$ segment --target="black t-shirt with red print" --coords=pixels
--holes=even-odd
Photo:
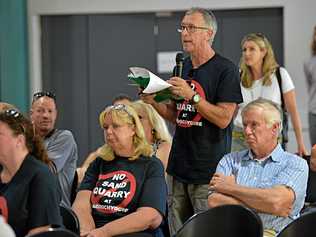
[[[217,164],[222,157],[231,150],[231,136],[233,123],[231,122],[226,128],[222,129],[205,119],[197,111],[194,105],[186,100],[176,101],[177,115],[176,121],[177,125],[168,162],[167,173],[173,176],[181,182],[193,184],[208,184],[211,176],[215,172]],[[242,96],[240,88],[240,81],[238,69],[232,62],[216,53],[211,59],[194,70],[190,58],[186,58],[184,62],[182,77],[188,82],[193,90],[200,94],[201,97],[214,105],[221,102],[226,103],[234,103],[238,104],[242,102]]]
[[[24,237],[29,231],[29,230],[37,227],[49,225],[58,226],[62,226],[62,221],[59,210],[60,196],[58,192],[58,183],[57,178],[49,169],[47,165],[46,165],[29,154],[24,160],[20,168],[9,183],[2,183],[0,180],[0,196],[6,199],[8,218],[8,223],[13,229],[17,237]]]
[[[80,190],[88,190],[92,191],[91,198],[92,215],[95,222],[96,227],[100,227],[112,221],[125,216],[135,211],[140,207],[151,207],[155,209],[165,216],[167,199],[167,192],[164,174],[164,169],[160,160],[154,157],[141,157],[135,160],[130,160],[124,157],[117,157],[112,161],[108,161],[98,158],[90,165],[80,186]],[[160,230],[151,231],[147,230],[157,236],[161,236]]]

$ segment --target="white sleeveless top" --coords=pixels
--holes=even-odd
[[[239,108],[238,113],[234,121],[234,126],[242,130],[243,126],[242,122],[241,113],[242,109],[250,102],[259,98],[262,98],[270,100],[281,106],[281,97],[280,90],[277,78],[275,73],[271,75],[272,79],[272,84],[269,86],[263,86],[262,83],[263,78],[255,80],[251,88],[246,88],[241,85],[241,90],[243,98],[243,103],[239,104]],[[282,87],[283,94],[292,90],[295,88],[292,80],[289,74],[284,67],[280,67],[280,73],[281,77]]]

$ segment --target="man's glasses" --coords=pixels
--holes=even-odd
[[[56,100],[56,96],[55,94],[51,92],[44,91],[42,92],[38,92],[33,94],[33,102],[44,96],[46,96],[53,99],[55,102]]]
[[[191,25],[181,25],[179,29],[176,30],[180,33],[184,32],[185,29],[188,33],[193,33],[197,31],[198,30],[207,30],[211,29],[206,27],[202,27]]]

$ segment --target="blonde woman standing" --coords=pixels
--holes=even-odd
[[[276,75],[276,70],[279,66],[275,58],[271,44],[267,38],[261,33],[251,33],[244,37],[241,43],[242,55],[240,63],[241,75],[241,89],[244,102],[238,106],[240,106],[234,122],[234,126],[232,144],[232,151],[238,151],[247,148],[242,130],[243,126],[240,111],[250,102],[259,98],[262,98],[270,100],[281,106],[281,96],[279,84]],[[297,153],[300,155],[307,154],[303,139],[301,123],[297,108],[294,84],[289,74],[285,68],[279,67],[280,71],[282,87],[282,94],[284,101],[285,108],[289,113],[293,126],[297,143]]]

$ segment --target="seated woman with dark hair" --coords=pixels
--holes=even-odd
[[[138,232],[143,232],[148,233],[152,236],[163,236],[160,226],[165,215],[167,199],[167,193],[164,175],[164,169],[160,160],[151,156],[152,152],[152,147],[146,140],[143,128],[137,114],[130,106],[121,104],[107,107],[99,116],[100,124],[104,131],[104,135],[107,142],[98,152],[99,157],[92,162],[86,172],[75,201],[73,205],[73,209],[78,216],[80,222],[81,232],[81,236],[96,237],[105,237]]]
[[[56,178],[48,167],[49,161],[41,140],[34,134],[31,122],[16,110],[12,109],[0,113],[0,163],[1,167],[0,178],[0,194],[5,200],[7,206],[8,216],[8,222],[12,227],[18,237],[39,232],[46,230],[53,225],[61,225],[62,222],[59,210],[58,185]]]

